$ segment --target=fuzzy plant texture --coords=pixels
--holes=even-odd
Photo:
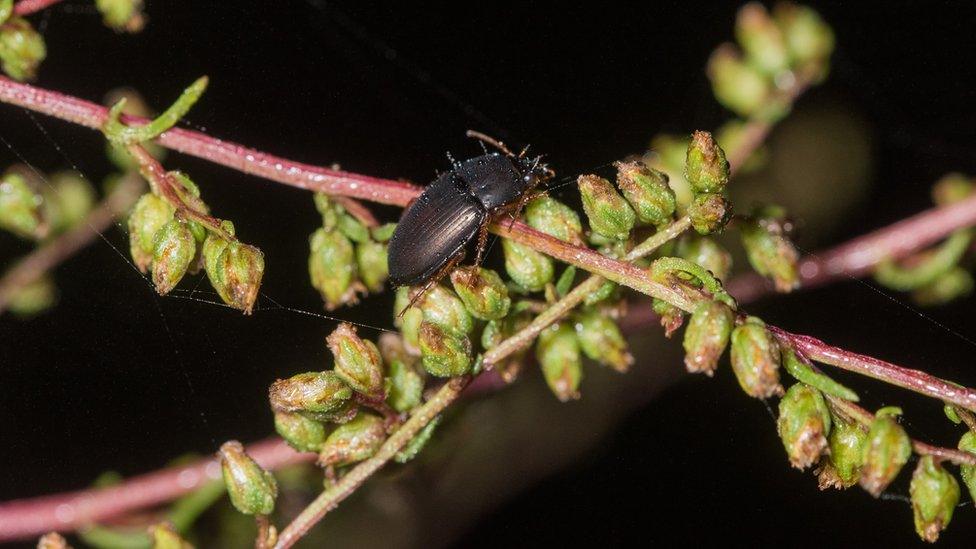
[[[921,458],[911,475],[910,494],[916,532],[925,541],[935,541],[951,521],[962,493],[956,473],[971,497],[976,497],[976,399],[973,390],[778,329],[745,312],[726,288],[732,256],[715,235],[732,232],[742,245],[750,267],[780,293],[801,287],[800,255],[790,239],[793,224],[786,210],[772,203],[736,213],[726,191],[733,177],[763,164],[763,139],[803,91],[826,78],[834,41],[830,27],[811,8],[784,2],[771,12],[756,2],[741,7],[735,26],[736,44],[721,44],[706,65],[716,99],[736,116],[718,130],[656,136],[648,153],[617,163],[613,181],[588,173],[577,178],[582,213],[542,191],[520,209],[518,223],[500,222],[491,229],[502,236],[503,273],[477,265],[461,265],[426,287],[399,287],[390,317],[397,330],[372,341],[361,337],[353,324],[341,323],[325,342],[333,357],[332,366],[273,381],[267,395],[277,434],[299,453],[316,453],[325,486],[321,494],[283,529],[271,523],[280,489],[275,479],[236,440],[223,444],[218,453],[225,489],[234,508],[258,522],[257,547],[289,547],[386,463],[414,460],[435,437],[443,412],[480,376],[512,383],[523,368],[538,367],[554,397],[565,402],[585,396],[587,368],[608,368],[624,374],[634,363],[621,322],[635,291],[651,296],[656,317],[669,337],[681,331],[687,371],[710,376],[728,360],[742,391],[758,399],[779,399],[777,429],[789,465],[816,473],[822,489],[860,487],[879,498],[916,453]],[[206,91],[207,77],[198,79],[158,117],[132,92],[114,97],[107,113],[92,115],[120,172],[105,183],[104,202],[125,188],[133,198],[109,214],[126,218],[132,260],[163,296],[201,271],[224,303],[249,314],[258,296],[266,262],[262,251],[237,239],[234,222],[214,216],[199,187],[188,174],[164,169],[166,134]],[[365,294],[388,291],[387,247],[396,225],[381,222],[351,193],[319,191],[308,202],[322,217],[309,239],[307,283],[318,291],[328,312],[355,305]],[[50,174],[48,186],[27,169],[14,165],[0,178],[0,229],[38,243],[38,253],[70,250],[58,239],[94,219],[99,207],[96,187],[76,173]],[[924,304],[943,303],[971,292],[974,278],[961,262],[971,247],[974,229],[960,226],[935,247],[881,261],[874,270],[875,280]],[[955,450],[913,440],[898,420],[901,410],[889,406],[872,413],[858,406],[858,393],[831,378],[820,365],[844,368],[943,400],[947,418],[966,429]],[[210,484],[174,503],[168,521],[145,527],[89,526],[82,539],[93,546],[187,547],[182,536],[224,490]],[[10,0],[0,0],[0,63],[12,80],[31,80],[46,55],[44,39]],[[0,309],[23,315],[37,314],[54,305],[58,290],[45,267],[0,282]],[[106,25],[133,33],[144,24],[139,0],[97,0]],[[974,180],[952,173],[934,185],[933,198],[941,208],[961,203],[973,196]],[[49,533],[38,547],[67,547],[65,539]],[[417,193],[376,179],[378,192]]]

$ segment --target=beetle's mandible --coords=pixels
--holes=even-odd
[[[475,264],[480,264],[486,243],[488,227],[496,216],[506,212],[514,215],[524,204],[533,188],[552,176],[552,171],[541,162],[541,157],[526,158],[524,149],[520,155],[513,154],[501,143],[480,133],[469,131],[468,135],[489,143],[500,150],[462,161],[452,160],[452,168],[438,176],[405,211],[389,243],[388,254],[389,281],[395,286],[425,285],[424,290],[445,274],[461,260],[468,244],[478,238]]]

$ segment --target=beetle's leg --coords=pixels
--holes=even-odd
[[[464,250],[462,249],[431,276],[421,289],[412,296],[408,305],[398,313],[397,318],[401,318],[406,311],[417,304],[421,300],[434,284],[438,283],[441,279],[457,266],[464,256]]]
[[[481,266],[487,243],[489,223],[485,222],[480,226],[476,251],[476,256],[474,264],[476,266]]]

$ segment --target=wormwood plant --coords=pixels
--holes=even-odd
[[[545,193],[530,200],[516,221],[500,220],[491,230],[502,237],[504,274],[476,265],[458,267],[428,291],[398,287],[391,317],[398,330],[373,341],[360,337],[352,324],[340,324],[325,341],[334,358],[333,367],[277,380],[268,389],[277,435],[298,452],[278,465],[315,455],[324,477],[324,491],[280,531],[272,519],[278,494],[276,479],[240,442],[228,441],[217,452],[226,490],[236,510],[256,518],[258,547],[289,547],[383,466],[413,460],[435,435],[445,409],[486,378],[512,383],[523,368],[537,363],[553,395],[563,402],[582,397],[585,359],[623,373],[634,365],[621,324],[631,330],[641,323],[625,313],[635,293],[649,295],[655,316],[669,337],[681,331],[687,371],[712,376],[726,352],[741,389],[752,398],[779,399],[777,429],[790,465],[816,473],[821,489],[859,486],[878,498],[916,454],[910,492],[917,534],[933,542],[949,524],[961,496],[956,469],[971,497],[976,497],[976,390],[789,332],[745,312],[730,281],[731,255],[713,236],[726,231],[737,235],[753,270],[780,293],[817,284],[844,272],[857,249],[856,275],[870,270],[883,285],[910,293],[918,303],[940,303],[970,292],[974,281],[959,263],[971,245],[976,206],[972,179],[952,174],[936,184],[933,195],[938,208],[812,259],[802,259],[790,239],[792,223],[784,209],[769,203],[735,215],[726,190],[733,176],[761,164],[763,139],[803,91],[825,79],[833,46],[832,31],[811,8],[782,3],[771,13],[755,2],[739,10],[735,44],[717,47],[707,67],[716,99],[737,116],[714,133],[696,130],[688,136],[657,136],[648,154],[617,162],[614,182],[592,174],[577,178],[583,214]],[[127,216],[131,258],[164,296],[201,270],[225,304],[250,314],[257,298],[265,266],[262,251],[237,239],[233,222],[215,216],[192,177],[162,166],[164,146],[277,181],[310,189],[323,222],[309,237],[308,278],[330,311],[355,304],[364,293],[386,291],[386,246],[396,225],[380,222],[360,200],[404,206],[421,191],[408,184],[295,163],[174,126],[205,92],[207,78],[195,81],[169,108],[152,120],[132,95],[114,100],[110,108],[0,78],[0,100],[100,130],[119,169],[102,204],[96,205],[92,186],[78,175],[41,176],[15,167],[0,182],[0,228],[40,243],[37,251],[14,266],[0,282],[0,308],[34,313],[52,304],[53,286],[45,272],[85,243],[87,235],[135,202]],[[943,401],[946,417],[966,428],[955,450],[913,440],[899,422],[900,408],[888,406],[873,413],[860,406],[858,393],[829,377],[823,365],[851,371]],[[164,521],[142,530],[90,526],[113,515],[98,512],[99,496],[124,492],[126,484],[91,494],[74,526],[87,526],[82,538],[95,546],[187,547],[181,536],[221,491],[207,485],[177,501]],[[0,57],[5,72],[15,80],[31,79],[44,55],[44,42],[23,16],[52,2],[0,2]],[[138,2],[98,2],[109,26],[136,31],[142,23]],[[40,510],[15,502],[0,508],[0,525],[13,524],[17,514]],[[64,547],[65,539],[49,533],[38,546]]]

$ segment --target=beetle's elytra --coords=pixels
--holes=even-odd
[[[487,227],[498,213],[518,208],[531,189],[553,173],[536,158],[531,159],[511,154],[503,145],[473,132],[469,133],[499,147],[505,154],[495,152],[453,163],[452,169],[439,175],[405,211],[389,243],[388,256],[389,280],[394,286],[417,285],[434,281],[461,259],[468,244],[479,236],[476,264],[481,258],[487,234]]]

